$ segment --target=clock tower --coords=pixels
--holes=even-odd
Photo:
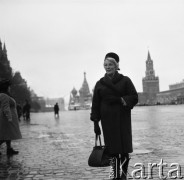
[[[155,76],[155,72],[153,66],[153,60],[151,58],[150,53],[148,50],[148,54],[146,62],[146,69],[145,76],[142,80],[143,88],[143,93],[144,93],[146,97],[146,102],[144,103],[149,104],[155,104],[156,102],[156,95],[159,91],[159,80],[158,76]]]

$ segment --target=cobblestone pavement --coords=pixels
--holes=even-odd
[[[28,123],[21,121],[20,126],[23,138],[20,140],[12,141],[12,145],[15,149],[19,150],[19,154],[11,157],[6,157],[6,149],[5,145],[2,145],[0,150],[2,154],[0,157],[0,180],[58,180],[56,179],[65,180],[69,179],[76,180],[85,179],[98,180],[109,179],[109,167],[101,168],[92,168],[88,166],[87,161],[90,153],[94,144],[94,140],[93,125],[89,118],[90,111],[86,110],[87,111],[70,111],[60,112],[60,118],[55,120],[53,113],[35,113],[31,114],[31,121]],[[133,139],[134,151],[131,155],[129,170],[129,180],[133,171],[143,166],[134,167],[136,163],[142,163],[145,167],[146,174],[149,171],[148,163],[158,163],[162,160],[169,165],[164,168],[164,175],[167,175],[168,170],[176,168],[176,166],[170,167],[171,163],[179,163],[181,166],[181,175],[184,175],[184,138],[183,140],[184,134],[183,130],[184,126],[184,113],[182,110],[183,106],[178,106],[166,107],[164,106],[159,108],[155,107],[137,107],[133,110],[132,117]],[[158,167],[153,167],[153,179],[159,179]]]

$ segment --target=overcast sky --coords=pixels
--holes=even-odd
[[[40,96],[51,97],[67,97],[74,86],[78,91],[82,84],[84,77],[84,71],[86,72],[90,90],[94,87],[96,81],[104,75],[103,63],[106,52],[116,52],[120,57],[120,73],[129,76],[132,80],[138,92],[142,92],[142,79],[145,75],[146,66],[145,62],[147,58],[148,50],[154,63],[155,74],[159,77],[161,91],[169,89],[168,85],[180,82],[184,79],[184,0],[0,0],[0,37],[1,41],[6,43],[9,60],[14,71],[20,71],[23,78],[27,80],[28,85]]]

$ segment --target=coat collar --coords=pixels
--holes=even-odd
[[[121,96],[121,94],[117,88],[116,89],[115,84],[119,82],[124,76],[123,75],[118,73],[117,71],[114,75],[114,76],[111,80],[107,75],[106,73],[104,77],[100,79],[101,84],[102,84],[111,89],[117,94],[115,95]]]
[[[116,71],[112,79],[111,80],[107,74],[106,73],[102,79],[101,77],[101,80],[107,83],[115,84],[119,82],[124,76],[123,75],[118,73],[118,71]]]

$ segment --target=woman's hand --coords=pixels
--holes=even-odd
[[[122,103],[121,97],[111,96],[108,97],[104,99],[108,104],[121,103]]]
[[[94,131],[96,135],[101,135],[101,130],[99,125],[98,122],[94,122]]]
[[[109,103],[109,104],[113,104],[117,103],[122,104],[125,106],[126,106],[126,104],[125,100],[121,97],[114,96],[110,96],[106,98],[105,97],[105,101]]]

